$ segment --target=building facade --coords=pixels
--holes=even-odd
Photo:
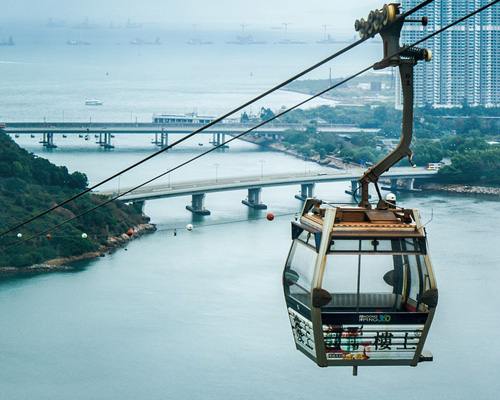
[[[500,5],[495,5],[423,43],[418,46],[432,50],[433,59],[430,63],[420,62],[415,69],[415,105],[422,106],[427,104],[437,107],[451,107],[466,104],[473,106],[500,106]],[[427,15],[429,23],[426,27],[416,23],[406,23],[403,29],[401,40],[401,44],[411,44],[487,4],[491,0],[461,0],[457,1],[437,0],[410,17],[416,19]],[[407,11],[421,3],[421,0],[401,0],[402,11]],[[401,99],[398,94],[396,105],[400,105]]]

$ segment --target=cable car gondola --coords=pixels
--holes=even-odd
[[[437,293],[436,282],[429,257],[425,234],[417,210],[399,209],[374,210],[362,207],[333,207],[314,199],[307,199],[300,220],[292,222],[292,234],[293,242],[284,272],[285,295],[296,347],[320,366],[399,365],[415,365],[419,362],[432,360],[432,356],[422,351],[437,306]]]
[[[422,361],[432,361],[433,355],[423,349],[435,312],[438,298],[437,285],[429,256],[426,233],[416,209],[398,208],[393,198],[382,199],[377,183],[379,177],[397,162],[407,156],[411,159],[410,141],[412,136],[413,100],[413,66],[421,59],[431,60],[426,49],[407,49],[399,47],[399,38],[404,19],[399,13],[398,5],[390,4],[377,14],[382,15],[388,9],[393,23],[380,31],[384,42],[384,58],[376,67],[399,66],[403,90],[403,122],[402,137],[398,147],[376,165],[366,171],[360,179],[361,200],[357,207],[336,207],[315,199],[306,199],[300,218],[292,223],[292,244],[283,274],[283,283],[285,298],[296,347],[320,366],[352,366],[356,376],[358,366],[381,365],[406,365],[415,366]],[[374,183],[380,200],[374,209],[369,201],[368,185]]]

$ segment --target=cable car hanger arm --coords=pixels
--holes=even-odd
[[[398,66],[400,73],[403,95],[403,110],[402,133],[400,141],[395,149],[374,166],[366,171],[359,179],[361,186],[361,207],[371,208],[368,188],[370,183],[374,183],[380,198],[377,182],[380,176],[403,158],[408,156],[410,163],[415,166],[412,162],[412,152],[410,148],[413,131],[413,100],[414,96],[413,83],[413,68],[419,60],[431,61],[431,52],[425,49],[400,47],[399,42],[402,28],[407,14],[400,14],[399,5],[395,4],[384,5],[383,11],[393,22],[388,25],[381,12],[371,12],[367,21],[355,22],[362,36],[374,36],[379,32],[383,40],[384,50],[384,57],[382,61],[374,65],[374,69],[381,69]],[[421,22],[424,26],[428,24],[425,17],[420,20],[408,20],[408,22]]]
[[[374,166],[366,171],[359,179],[361,186],[361,205],[370,209],[370,204],[368,200],[368,187],[369,183],[376,183],[381,175],[406,156],[408,156],[410,163],[414,166],[411,160],[412,153],[410,146],[412,140],[413,128],[413,60],[403,60],[399,66],[403,90],[403,112],[402,135],[397,147],[383,159]]]

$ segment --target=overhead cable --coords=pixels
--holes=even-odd
[[[17,243],[0,250],[1,253],[13,247],[43,235],[57,228],[97,209],[158,179],[180,168],[233,141],[253,131],[266,124],[324,94],[349,81],[373,68],[374,64],[327,88],[286,110],[256,125],[250,129],[241,133],[222,143],[190,159],[147,181],[113,197],[100,204],[93,207],[86,211],[56,225]],[[384,58],[382,62],[392,58],[404,52],[406,48],[415,46],[427,40],[461,22],[492,6],[500,1],[500,0],[495,0],[490,3],[450,24],[435,32],[428,35],[422,39],[406,47],[404,47],[399,51]]]
[[[161,149],[139,161],[114,174],[92,186],[37,215],[30,218],[8,229],[0,234],[1,237],[53,211],[95,189],[155,157],[190,138],[222,121],[236,112],[240,111],[259,100],[280,89],[292,82],[345,53],[367,40],[370,37],[365,37],[349,45],[330,56],[329,56],[310,67],[304,70],[245,103],[237,107],[200,128],[192,132],[173,143]],[[422,8],[436,0],[426,0],[421,3],[402,15],[406,17],[411,15]]]

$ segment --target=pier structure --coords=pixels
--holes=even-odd
[[[43,147],[51,149],[57,148],[57,145],[54,144],[54,134],[50,132],[46,133],[45,131],[42,136],[42,138],[40,142],[43,146]]]
[[[226,141],[225,137],[225,133],[218,133],[214,132],[212,136],[211,142],[213,145],[214,146],[218,146],[225,142]],[[227,147],[229,146],[225,146],[223,147]]]
[[[295,198],[299,200],[304,201],[308,199],[306,198],[313,198],[314,196],[313,192],[314,192],[315,183],[301,183],[301,185],[300,194],[295,195]]]
[[[204,201],[205,197],[205,193],[200,193],[198,194],[193,194],[192,196],[192,200],[191,205],[186,205],[186,209],[197,215],[209,215],[212,213],[207,209],[205,208]]]
[[[158,132],[154,133],[155,137],[152,143],[159,147],[164,148],[168,146],[168,132],[165,132],[163,128],[161,131],[162,132]]]
[[[406,179],[390,179],[390,186],[388,187],[383,187],[381,188],[385,190],[389,190],[392,192],[403,192],[420,191],[420,189],[418,189],[414,188],[414,184],[415,180],[416,179],[410,178]]]
[[[110,133],[106,132],[102,132],[104,133],[100,133],[95,137],[99,139],[97,140],[99,141],[95,142],[106,149],[111,149],[115,147],[111,144],[111,139],[115,136]]]
[[[262,188],[260,187],[255,187],[251,188],[248,188],[248,194],[247,199],[243,200],[242,199],[242,204],[246,205],[251,208],[256,209],[262,210],[267,209],[267,205],[263,204],[261,200],[261,196]]]
[[[356,193],[356,195],[358,195],[357,192],[359,188],[359,181],[357,180],[352,180],[350,189],[346,190],[345,191],[346,194],[353,195]]]

